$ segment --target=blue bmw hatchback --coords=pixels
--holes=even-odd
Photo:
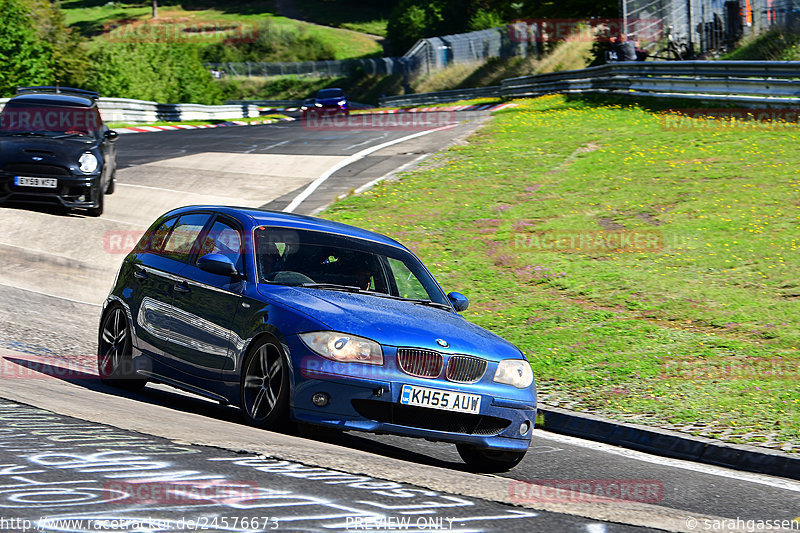
[[[322,219],[263,210],[194,205],[174,210],[156,220],[124,261],[103,309],[98,336],[98,370],[103,381],[123,388],[140,388],[149,381],[163,383],[225,403],[239,406],[249,424],[274,429],[292,421],[335,429],[388,433],[455,443],[462,458],[473,470],[502,472],[518,464],[528,449],[536,413],[536,393],[531,366],[517,347],[459,316],[469,303],[460,293],[445,293],[417,257],[401,244],[382,235]]]

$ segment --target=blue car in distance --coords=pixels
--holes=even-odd
[[[445,293],[419,259],[400,243],[376,233],[316,218],[263,210],[212,206],[189,206],[170,211],[155,221],[123,262],[113,288],[103,307],[98,337],[98,371],[104,382],[130,389],[142,388],[148,381],[171,385],[239,408],[248,423],[265,428],[279,428],[292,421],[315,427],[394,434],[455,443],[462,458],[473,470],[504,471],[518,464],[528,450],[536,414],[536,392],[530,364],[517,347],[459,316],[469,303],[460,293]]]

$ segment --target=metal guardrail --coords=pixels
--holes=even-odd
[[[213,120],[235,119],[259,116],[258,106],[250,102],[224,105],[178,104],[163,104],[155,102],[120,98],[99,98],[98,105],[104,122],[145,123],[164,121]],[[0,106],[4,106],[10,98],[1,98]]]
[[[383,98],[380,105],[419,105],[450,102],[465,99],[489,96],[508,98],[531,97],[554,93],[594,93],[633,96],[651,96],[663,98],[676,98],[737,103],[750,106],[791,106],[800,104],[800,61],[681,61],[677,62],[631,62],[610,64],[584,69],[505,79],[500,86],[469,90],[436,92]]]
[[[486,97],[501,97],[501,86],[492,86],[480,88],[452,90],[385,97],[380,99],[380,107],[394,106],[425,105],[453,102],[454,101]]]

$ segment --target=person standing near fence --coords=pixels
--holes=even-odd
[[[637,61],[636,42],[628,40],[627,34],[620,33],[614,42],[612,48],[616,55],[616,60],[621,62],[628,61]]]

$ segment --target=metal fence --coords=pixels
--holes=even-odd
[[[730,50],[741,37],[753,33],[757,34],[775,27],[794,27],[800,20],[800,0],[620,0],[625,32],[631,35],[644,37],[642,45],[651,51],[666,44],[668,30],[677,41],[690,46],[697,53],[703,53]]]
[[[209,63],[205,65],[215,77],[233,76],[254,77],[265,77],[293,75],[298,76],[343,77],[358,75],[403,75],[408,69],[408,61],[402,58],[391,57],[300,62],[286,62],[264,63],[256,62],[234,63]]]
[[[506,98],[533,97],[551,93],[602,94],[629,96],[642,96],[731,103],[747,107],[767,107],[788,108],[800,105],[800,61],[683,61],[679,62],[633,62],[609,64],[585,69],[505,79],[499,87],[388,97],[381,100],[381,106],[422,105],[457,101],[463,99],[491,96]]]
[[[493,57],[507,57],[526,54],[527,44],[512,41],[507,25],[495,28],[467,33],[428,38],[420,40],[402,57],[371,58],[306,62],[288,62],[266,63],[251,62],[241,63],[209,63],[205,65],[215,77],[231,76],[264,77],[293,75],[298,76],[342,77],[358,75],[400,75],[406,77],[429,73],[455,63],[481,62]]]

